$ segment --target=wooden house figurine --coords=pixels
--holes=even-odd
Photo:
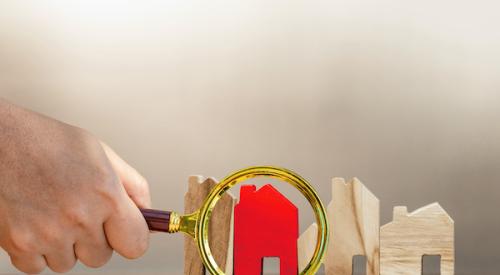
[[[450,275],[454,274],[454,222],[442,207],[437,203],[433,203],[408,214],[406,207],[399,206],[394,208],[393,221],[381,227],[380,238],[381,252],[381,274],[391,274],[418,275],[422,274],[422,268],[423,256],[428,255],[441,256],[441,275]]]
[[[454,222],[446,212],[437,202],[409,213],[404,206],[394,207],[392,222],[379,227],[379,201],[356,177],[347,183],[341,178],[334,178],[332,182],[332,201],[328,204],[327,213],[330,225],[330,240],[324,260],[326,275],[353,274],[354,256],[362,255],[366,257],[366,275],[422,275],[424,256],[439,256],[440,264],[440,275],[454,275]],[[263,259],[269,257],[280,258],[280,275],[298,274],[308,264],[315,249],[317,239],[318,227],[314,222],[298,239],[298,209],[286,198],[270,185],[266,185],[259,189],[252,185],[243,185],[240,190],[240,201],[236,205],[236,199],[230,194],[225,194],[212,213],[210,227],[218,230],[209,230],[211,250],[217,262],[226,274],[249,275],[262,275]],[[189,189],[185,197],[185,213],[190,213],[199,208],[209,192],[217,183],[214,179],[194,176],[189,179]],[[184,274],[195,275],[203,275],[205,272],[194,241],[186,236],[185,249],[185,265]]]
[[[346,183],[343,178],[334,178],[332,181],[332,199],[327,208],[327,213],[331,228],[327,254],[324,260],[325,270],[325,275],[349,275],[353,274],[353,260],[355,256],[365,256],[366,260],[366,275],[379,275],[379,231],[380,227],[379,216],[379,199],[374,195],[356,178]],[[302,270],[308,263],[314,251],[317,235],[317,226],[314,222],[301,236],[298,244],[299,248],[299,269]]]
[[[356,177],[346,183],[343,178],[334,178],[332,181],[332,200],[328,206],[328,217],[330,221],[332,230],[330,233],[331,241],[328,246],[328,251],[329,255],[325,261],[325,269],[327,274],[343,275],[349,275],[353,274],[353,260],[354,256],[366,256],[366,275],[379,275],[379,231],[380,227],[379,216],[379,199],[372,193]]]
[[[262,275],[263,259],[267,257],[276,257],[280,259],[280,275],[298,275],[297,241],[298,237],[298,211],[297,207],[271,185],[268,184],[257,190],[254,185],[243,185],[240,190],[240,201],[235,205],[234,216],[234,274],[241,275]]]
[[[212,212],[212,216],[210,220],[209,228],[217,228],[217,230],[209,230],[209,242],[211,251],[219,266],[227,274],[231,274],[233,269],[232,263],[233,231],[233,223],[234,207],[236,199],[230,192],[226,192],[219,201]],[[190,176],[188,183],[188,190],[184,197],[185,211],[186,214],[191,213],[200,208],[208,194],[218,183],[214,178],[205,178],[201,176]],[[184,247],[184,275],[206,275],[205,268],[199,254],[197,246],[194,240],[189,236],[185,236]]]

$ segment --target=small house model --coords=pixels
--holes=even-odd
[[[454,222],[442,207],[437,203],[433,203],[408,214],[406,207],[395,207],[393,214],[393,221],[381,227],[380,238],[381,274],[421,274],[421,269],[423,256],[441,256],[441,274],[446,275],[450,275],[454,274]]]
[[[234,216],[234,274],[243,275],[262,275],[263,259],[269,257],[275,257],[280,259],[280,275],[298,275],[297,239],[298,241],[298,211],[297,207],[271,185],[268,184],[257,190],[255,185],[245,185],[240,188],[240,201],[235,205]]]

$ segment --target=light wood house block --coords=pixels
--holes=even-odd
[[[298,262],[299,272],[305,269],[306,265],[308,264],[311,259],[314,252],[317,240],[318,227],[316,223],[312,223],[306,230],[303,234],[299,237],[297,245],[298,251]]]
[[[232,274],[233,251],[233,226],[234,206],[236,201],[235,197],[227,192],[218,202],[212,214],[209,226],[209,236],[210,248],[213,255],[220,268],[225,271],[225,274]],[[213,187],[218,183],[214,178],[208,178],[204,180],[201,176],[190,176],[188,191],[185,195],[184,204],[185,202],[185,213],[191,213],[199,209]],[[184,249],[184,275],[205,275],[205,270],[199,255],[197,245],[191,237],[185,236]]]
[[[330,224],[330,241],[328,247],[327,254],[324,260],[325,270],[327,275],[352,275],[353,257],[357,255],[365,255],[367,260],[366,275],[379,275],[379,201],[356,177],[347,183],[341,178],[334,178],[332,181],[332,201],[328,204],[327,213]],[[299,270],[302,270],[309,261],[312,256],[317,237],[317,225],[314,224],[301,235],[298,242],[299,248]]]
[[[408,275],[418,275],[422,274],[421,268],[422,264],[422,257],[425,255],[441,255],[441,275],[450,275],[454,274],[454,222],[442,207],[437,203],[433,203],[408,214],[406,207],[400,206],[394,208],[393,221],[381,227],[381,233],[380,237],[381,251],[380,255],[381,261],[381,274],[388,275],[397,275],[401,274]]]
[[[332,200],[328,206],[328,214],[331,224],[330,242],[328,246],[328,255],[324,262],[325,266],[326,274],[344,275],[352,275],[353,257],[357,255],[362,255],[366,256],[366,275],[379,275],[379,232],[380,228],[379,215],[380,204],[378,198],[374,195],[355,177],[347,183],[341,178],[334,178],[332,184]]]

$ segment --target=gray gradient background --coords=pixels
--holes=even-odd
[[[149,179],[156,208],[183,210],[182,194],[186,191],[185,181],[188,175],[199,174],[221,178],[233,170],[254,164],[273,164],[291,168],[310,180],[321,193],[323,200],[330,201],[330,178],[336,176],[360,178],[381,200],[382,223],[389,222],[393,205],[406,204],[411,210],[438,200],[456,221],[456,274],[499,274],[500,218],[498,212],[500,196],[500,6],[497,1],[464,1],[336,0],[332,1],[181,1],[163,3],[68,1],[0,1],[0,95],[13,102],[90,130],[105,141]],[[126,261],[116,257],[103,269],[92,271],[78,265],[78,272],[161,272],[179,274],[182,268],[182,237],[154,234],[149,252],[139,261]],[[0,272],[13,272],[4,254],[0,260]],[[301,231],[313,220],[309,212],[301,221]],[[305,203],[291,196],[305,210]]]

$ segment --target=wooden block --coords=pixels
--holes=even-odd
[[[327,208],[327,213],[330,224],[330,239],[326,255],[324,261],[326,275],[352,275],[353,257],[357,255],[362,255],[366,256],[367,262],[366,275],[379,275],[379,201],[356,177],[347,183],[341,178],[334,178],[332,181],[332,199]],[[299,238],[299,270],[303,270],[312,256],[317,238],[317,226],[314,222]]]
[[[366,275],[379,275],[379,231],[380,227],[379,216],[379,212],[380,206],[378,198],[374,195],[356,178],[347,183],[341,178],[334,178],[332,181],[332,200],[328,206],[328,216],[331,224],[330,239],[328,247],[328,254],[324,261],[326,274],[334,275],[352,275],[353,257],[357,255],[362,255],[366,256]]]
[[[236,199],[230,192],[226,192],[222,198],[220,199],[215,207],[210,220],[209,230],[210,244],[211,251],[220,267],[228,275],[233,273],[233,251],[234,229],[234,207],[236,203]],[[213,186],[217,184],[213,179]]]
[[[285,275],[298,275],[297,251],[298,229],[298,208],[271,185],[268,184],[257,190],[255,185],[243,185],[240,190],[240,200],[235,207],[234,236],[234,273],[238,275],[258,275],[263,274],[263,258],[268,257],[276,257],[280,259],[280,274]]]
[[[408,214],[406,207],[394,207],[393,221],[381,227],[380,239],[381,249],[380,257],[381,259],[381,273],[384,275],[401,274],[408,275],[421,275],[422,256],[427,255],[441,255],[441,275],[450,275],[454,274],[454,222],[442,207],[437,203],[433,203]]]
[[[298,262],[299,272],[303,271],[307,265],[310,261],[314,252],[317,240],[318,228],[317,224],[313,222],[300,236],[297,244],[298,250]]]
[[[218,202],[213,212],[210,220],[209,229],[210,247],[216,261],[221,269],[225,270],[225,274],[232,274],[232,259],[233,225],[234,207],[236,199],[228,191]],[[214,178],[208,178],[205,180],[200,176],[190,176],[189,181],[188,191],[185,195],[184,204],[185,202],[185,213],[191,213],[199,209],[212,188],[218,183]],[[203,264],[200,258],[196,244],[191,237],[185,236],[184,253],[184,275],[205,275],[205,270]]]

